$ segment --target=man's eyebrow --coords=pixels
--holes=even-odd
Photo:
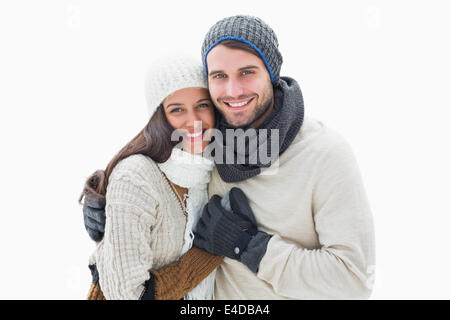
[[[243,67],[242,67],[237,70],[240,71],[241,71],[249,69],[259,69],[259,67],[254,65],[248,65]],[[209,76],[212,76],[216,74],[225,73],[223,70],[214,70],[209,73]]]
[[[239,68],[238,70],[241,71],[247,69],[259,69],[259,67],[254,65],[247,65],[247,66]]]
[[[209,75],[210,76],[221,73],[225,73],[221,70],[214,70],[210,72]]]

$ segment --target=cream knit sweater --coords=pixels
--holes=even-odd
[[[90,264],[96,263],[99,274],[99,282],[106,299],[139,299],[144,289],[143,283],[150,278],[149,270],[158,269],[175,261],[192,246],[192,230],[207,199],[207,185],[213,165],[211,161],[189,154],[175,148],[171,157],[165,164],[157,164],[148,157],[141,155],[133,155],[119,162],[111,174],[106,195],[106,222],[104,239],[98,243],[96,251],[91,255]],[[192,299],[213,299],[214,272],[185,298]],[[176,184],[188,189],[186,204],[187,216],[185,216],[179,200],[170,187],[166,177]],[[181,157],[190,155],[193,162],[179,161]]]
[[[374,233],[372,216],[357,163],[349,145],[339,134],[317,121],[310,119],[305,119],[299,134],[280,158],[279,165],[273,172],[268,171],[253,178],[237,183],[224,183],[214,169],[209,187],[209,195],[217,194],[223,196],[234,186],[241,188],[247,196],[254,213],[259,229],[273,235],[268,244],[266,255],[262,258],[257,275],[253,273],[244,264],[226,257],[216,273],[216,299],[364,299],[369,297],[373,283],[375,259]]]

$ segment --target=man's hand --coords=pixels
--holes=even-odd
[[[103,239],[104,233],[106,216],[105,213],[105,198],[94,199],[90,199],[84,196],[84,201],[85,205],[83,207],[84,224],[90,238],[95,241],[99,241]]]
[[[231,210],[225,209],[221,203],[222,198],[217,195],[213,196],[205,207],[196,228],[194,241],[194,245],[207,251],[215,255],[224,256],[241,261],[249,267],[252,271],[257,272],[260,262],[266,251],[268,242],[271,236],[262,231],[258,231],[256,221],[252,210],[244,193],[238,188],[232,188],[229,193],[229,198]]]

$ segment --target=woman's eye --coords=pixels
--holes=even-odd
[[[198,105],[199,108],[209,108],[209,104],[205,103],[203,104]]]
[[[183,110],[180,108],[174,108],[169,112],[171,113],[175,113],[180,112]]]

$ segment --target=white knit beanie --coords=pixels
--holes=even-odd
[[[149,68],[147,73],[145,85],[145,92],[148,108],[148,113],[150,118],[152,117],[157,108],[163,101],[167,97],[176,91],[181,89],[194,87],[207,88],[207,80],[202,65],[201,60],[184,53],[173,53],[155,60]]]

